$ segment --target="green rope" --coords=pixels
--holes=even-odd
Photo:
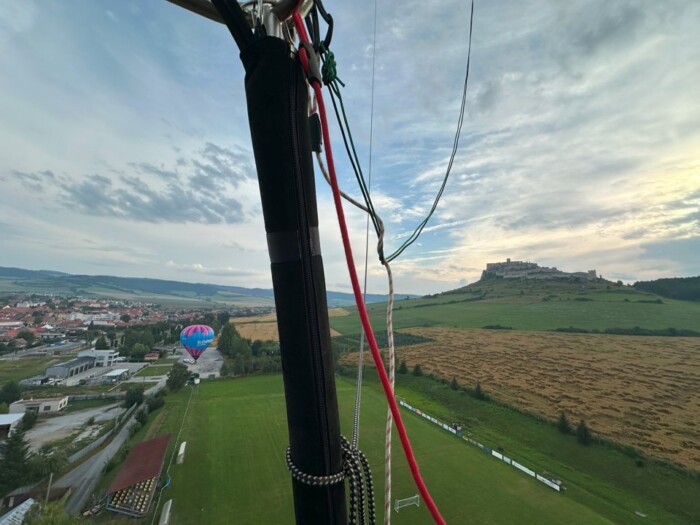
[[[335,82],[339,83],[345,88],[345,84],[337,77],[337,64],[333,52],[325,48],[325,46],[321,43],[320,50],[323,64],[322,65],[322,77],[324,84],[329,85]]]

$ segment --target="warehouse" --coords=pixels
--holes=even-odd
[[[47,368],[46,373],[47,376],[65,379],[83,372],[94,367],[95,365],[95,357],[86,357],[79,357],[70,361],[56,365]]]

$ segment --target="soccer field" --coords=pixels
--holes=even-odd
[[[294,524],[290,480],[284,462],[287,434],[281,376],[264,376],[244,379],[202,383],[192,399],[180,441],[188,441],[184,464],[171,467],[172,484],[163,494],[161,504],[168,499],[173,498],[171,523],[178,525],[203,523]],[[589,508],[552,490],[408,412],[402,412],[425,480],[448,523],[501,524],[537,523],[542,524],[585,524],[612,523]],[[386,405],[380,393],[371,388],[365,388],[363,394],[360,447],[368,456],[373,469],[379,519],[383,516],[383,434]],[[395,439],[393,477],[394,497],[404,498],[417,494],[399,445]],[[354,388],[347,380],[338,379],[338,390],[344,434],[350,435]],[[395,524],[423,524],[432,522],[424,506],[417,508],[412,506],[392,515]],[[169,397],[169,402],[187,402],[188,392]]]

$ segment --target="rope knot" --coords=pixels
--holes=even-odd
[[[346,85],[337,77],[337,64],[333,53],[322,45],[321,50],[323,59],[322,72],[323,83],[327,85],[336,81],[344,87]]]

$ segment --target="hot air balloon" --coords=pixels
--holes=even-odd
[[[211,327],[204,325],[190,325],[183,329],[180,335],[180,341],[192,358],[196,361],[211,343],[214,338],[214,331]]]

